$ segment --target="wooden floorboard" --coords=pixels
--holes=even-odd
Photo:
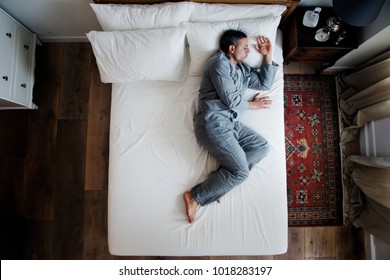
[[[365,253],[364,242],[362,242],[364,239],[364,231],[358,228],[350,226],[341,226],[337,227],[336,236],[336,253],[337,259],[360,260],[365,258]]]
[[[288,250],[285,254],[281,255],[275,256],[275,259],[282,260],[287,260],[291,259],[296,260],[303,260],[305,257],[305,247],[304,249],[305,243],[305,228],[303,227],[289,227],[288,232]]]
[[[0,110],[0,157],[5,158],[25,158],[27,150],[28,128],[27,121],[29,113],[25,111],[9,110]]]
[[[55,161],[55,182],[51,182],[55,185],[54,194],[54,233],[59,242],[54,241],[53,248],[54,252],[53,257],[60,259],[81,259],[83,250],[83,240],[84,194],[85,158],[85,148],[86,140],[87,122],[78,120],[61,120],[58,124],[58,131]]]
[[[109,148],[109,131],[110,119],[111,97],[111,84],[103,84],[100,80],[99,71],[95,61],[93,60],[91,69],[91,73],[89,95],[88,126],[86,154],[86,165],[85,190],[107,190],[108,182],[108,170]]]
[[[89,91],[91,71],[92,51],[88,43],[74,43],[72,44],[65,44],[63,53],[62,76],[60,93],[59,114],[59,119],[88,119],[88,109]]]
[[[15,218],[19,218],[23,217],[23,191],[24,187],[23,174],[25,166],[25,158],[8,158],[0,157],[0,182],[1,186],[0,199],[0,216],[2,219]]]
[[[25,167],[25,163],[27,131],[27,119],[28,115],[24,112],[8,111],[0,111],[0,256],[2,260],[7,259],[18,259],[23,258],[24,219],[23,216],[23,197],[24,183],[23,176]]]
[[[28,122],[28,137],[25,176],[25,190],[24,197],[25,217],[31,220],[53,221],[53,199],[54,185],[50,183],[53,179],[53,152],[56,144],[59,95],[61,83],[63,50],[64,44],[56,43],[58,44],[45,45],[37,48],[37,59],[38,63],[35,71],[36,81],[34,87],[34,102],[38,105],[39,109],[30,111]]]
[[[323,258],[330,259],[336,259],[336,235],[337,227],[306,227],[305,230],[305,259],[319,259]]]
[[[107,191],[85,191],[85,199],[83,233],[84,242],[83,259],[120,259],[120,257],[116,257],[109,254],[107,239]]]
[[[54,234],[53,227],[54,223],[50,221],[32,220],[26,219],[24,228],[23,247],[24,245],[23,254],[23,259],[46,260],[55,259],[53,255],[53,246],[54,242],[62,242]],[[56,259],[61,259],[60,257]]]
[[[152,256],[111,256],[108,251],[107,230],[108,148],[111,92],[111,86],[100,82],[97,68],[90,45],[86,43],[48,43],[38,48],[36,78],[34,90],[34,101],[39,106],[38,110],[0,112],[0,204],[2,226],[0,230],[2,259],[13,258],[40,259],[138,259],[142,260],[163,259],[254,259],[258,260],[275,259],[365,259],[362,230],[351,227],[290,227],[288,233],[290,239],[287,253],[278,256],[176,257]],[[291,64],[284,67],[286,74],[312,74],[317,72],[315,67],[308,65]]]
[[[38,110],[31,110],[29,116],[29,130],[28,153],[28,158],[43,158],[50,159],[53,147],[53,142],[56,136],[56,126],[58,118],[58,114],[59,94],[61,86],[63,44],[53,44],[49,46],[45,45],[37,48],[37,59],[39,63],[37,65],[35,75],[36,80],[34,87],[34,102],[38,105]]]

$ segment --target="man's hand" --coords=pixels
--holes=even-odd
[[[264,36],[259,36],[257,39],[257,44],[255,44],[255,47],[258,52],[263,55],[265,60],[268,64],[272,64],[272,45],[270,39]]]
[[[271,103],[272,103],[271,99],[268,98],[270,97],[259,97],[260,93],[257,93],[254,97],[249,103],[249,109],[253,110],[266,109],[270,108]]]

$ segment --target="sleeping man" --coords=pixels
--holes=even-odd
[[[194,118],[195,134],[199,143],[219,162],[220,166],[215,172],[211,173],[205,181],[195,186],[183,195],[188,219],[191,224],[194,220],[196,210],[199,205],[203,206],[209,203],[217,201],[230,190],[241,183],[249,176],[249,172],[253,166],[266,156],[269,150],[267,140],[250,128],[241,123],[239,119],[246,109],[256,110],[269,108],[271,101],[268,97],[259,98],[259,92],[252,100],[248,101],[243,98],[246,88],[258,90],[269,90],[272,86],[278,66],[272,59],[272,46],[270,40],[263,36],[258,37],[255,47],[259,54],[263,56],[263,64],[258,68],[252,68],[244,62],[249,53],[248,39],[245,33],[235,30],[228,30],[223,33],[220,40],[220,48],[207,62],[200,88],[198,110]]]

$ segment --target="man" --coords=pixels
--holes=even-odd
[[[272,86],[278,66],[272,59],[272,46],[270,40],[263,36],[258,37],[255,47],[259,54],[263,56],[263,63],[259,68],[253,69],[243,62],[249,54],[248,39],[245,33],[235,30],[227,30],[220,38],[220,49],[210,58],[205,67],[204,73],[199,92],[199,98],[198,111],[194,117],[195,131],[198,142],[204,147],[219,161],[220,167],[207,178],[205,182],[197,185],[183,195],[186,208],[186,212],[189,222],[193,222],[197,207],[216,201],[233,188],[241,183],[247,178],[252,167],[267,155],[269,148],[266,139],[248,127],[239,122],[239,116],[247,109],[255,110],[269,108],[271,101],[268,97],[259,98],[259,92],[250,102],[242,98],[247,88],[259,90],[269,90]]]

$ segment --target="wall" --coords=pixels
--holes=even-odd
[[[362,29],[360,40],[360,44],[368,40],[382,30],[390,26],[390,0],[386,0],[382,9],[375,21],[370,24]]]
[[[79,41],[86,41],[85,33],[92,30],[101,30],[100,26],[92,10],[88,5],[94,0],[0,0],[0,7],[27,27],[34,32],[38,34],[38,38],[43,41],[60,41],[64,42]],[[300,5],[313,6],[331,6],[331,0],[301,0]]]
[[[299,6],[311,6],[328,7],[332,7],[332,0],[301,0],[299,4]]]
[[[390,126],[390,118],[386,118],[375,121],[373,121],[363,127],[360,132],[360,146],[362,155],[370,156],[385,157],[390,157],[390,145],[388,145],[390,137],[390,130],[388,129]],[[368,233],[367,232],[365,237],[366,245],[366,251],[367,259],[373,259],[390,260],[390,244],[389,244],[374,236]]]
[[[390,49],[390,29],[390,0],[386,0],[386,1],[380,13],[374,22],[365,27],[361,29],[361,35],[359,39],[360,44],[358,48],[352,51],[340,59],[331,67],[325,70],[328,71],[341,71],[349,69],[353,69],[360,65],[364,62]]]
[[[390,40],[387,38],[390,38],[390,26],[387,27],[360,45],[357,49],[353,50],[343,57],[336,62],[333,66],[326,69],[325,71],[342,71],[355,68],[374,57],[389,50],[390,48]]]
[[[38,34],[38,38],[43,41],[86,41],[85,34],[92,30],[101,30],[100,26],[89,4],[93,2],[92,0],[0,0],[0,7],[32,31]]]
[[[100,26],[92,10],[89,5],[94,0],[0,0],[0,7],[27,27],[34,32],[37,33],[39,38],[43,41],[86,41],[85,33],[94,30],[101,30]],[[376,21],[364,30],[362,38],[362,42],[366,41],[388,25],[390,21],[390,0],[387,0],[385,7]],[[332,0],[301,0],[299,6],[317,6],[328,7],[332,6]]]

